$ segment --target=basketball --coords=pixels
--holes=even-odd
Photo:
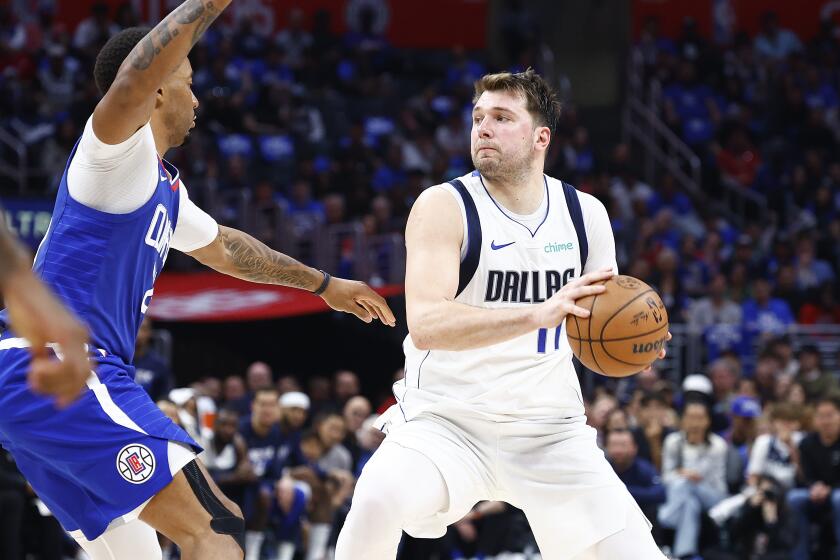
[[[622,377],[637,373],[650,365],[658,356],[665,343],[670,328],[665,306],[658,294],[647,284],[633,277],[619,275],[603,282],[607,290],[601,294],[591,295],[577,300],[576,305],[590,311],[589,319],[569,314],[566,319],[567,337],[574,354],[586,367],[605,376]]]

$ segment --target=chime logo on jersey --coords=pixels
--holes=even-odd
[[[154,456],[148,447],[141,444],[129,444],[120,450],[117,456],[117,469],[121,476],[127,481],[133,484],[141,484],[150,478],[154,474],[156,464]]]
[[[558,291],[575,276],[575,268],[569,268],[562,272],[554,270],[538,271],[510,271],[492,270],[488,271],[485,298],[485,302],[539,303],[545,301]]]

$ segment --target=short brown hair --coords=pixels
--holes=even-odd
[[[504,72],[484,75],[474,84],[475,92],[473,103],[477,102],[480,96],[486,91],[503,91],[517,93],[525,97],[527,109],[537,123],[550,129],[551,133],[555,132],[561,111],[561,105],[556,93],[543,78],[529,67],[526,71],[518,73]]]
[[[794,421],[802,423],[803,411],[801,406],[792,403],[786,402],[780,402],[772,405],[770,412],[770,416],[771,420]]]

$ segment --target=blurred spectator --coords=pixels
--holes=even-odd
[[[669,411],[669,407],[663,395],[657,392],[647,392],[641,399],[638,417],[638,426],[632,429],[639,457],[653,464],[657,470],[661,469],[662,461],[662,447],[666,437],[675,429],[668,424],[667,415]]]
[[[766,278],[757,278],[754,283],[754,297],[744,302],[742,307],[746,342],[749,348],[757,342],[765,342],[774,337],[786,334],[789,326],[795,322],[792,312],[787,302],[780,299],[771,297],[771,284]]]
[[[223,400],[226,406],[232,408],[238,412],[241,417],[250,414],[250,400],[247,395],[245,383],[242,377],[238,375],[230,375],[224,379],[222,392]]]
[[[307,395],[301,392],[288,392],[281,395],[279,401],[280,409],[279,426],[281,441],[275,460],[278,464],[275,468],[276,472],[281,472],[283,467],[290,466],[296,466],[307,463],[301,452],[300,444],[303,427],[307,421],[310,401]]]
[[[303,545],[303,538],[302,529],[311,497],[311,489],[308,484],[302,481],[295,481],[287,476],[276,481],[273,487],[272,501],[269,512],[269,522],[275,541],[279,544],[275,560],[293,560],[296,552]]]
[[[822,366],[822,359],[817,347],[812,345],[805,345],[800,350],[798,354],[799,369],[796,381],[802,385],[805,390],[807,400],[815,400],[821,396],[827,395],[835,391],[839,388],[837,377],[831,373],[824,370]]]
[[[361,430],[364,422],[371,415],[371,406],[369,401],[365,397],[359,396],[355,396],[350,398],[344,406],[343,413],[347,433],[343,443],[344,447],[351,453],[353,469],[350,472],[359,472],[358,466],[365,449],[361,447],[356,434]]]
[[[76,29],[73,40],[73,47],[84,51],[96,46],[101,46],[112,36],[119,32],[119,28],[109,17],[109,7],[107,3],[103,2],[95,2],[91,7],[91,15],[80,23]]]
[[[239,432],[245,441],[248,451],[248,456],[257,476],[262,481],[274,482],[280,475],[274,469],[277,465],[275,458],[281,445],[281,435],[278,423],[279,417],[278,395],[273,386],[258,388],[253,397],[251,414],[240,421]],[[246,490],[244,513],[246,520],[246,548],[249,552],[248,559],[257,558],[264,539],[263,531],[267,524],[268,505],[261,497],[259,486],[255,483]]]
[[[742,464],[746,464],[753,444],[757,435],[758,429],[757,422],[762,413],[761,403],[755,397],[741,395],[732,400],[731,408],[732,422],[731,427],[724,436],[734,447],[740,456]]]
[[[172,374],[163,357],[154,350],[151,345],[153,330],[152,320],[146,316],[140,326],[135,346],[135,351],[133,364],[135,369],[134,380],[145,389],[151,398],[156,401],[168,395],[174,383]]]
[[[794,486],[799,458],[799,451],[798,447],[804,435],[800,432],[802,411],[798,406],[788,403],[779,403],[772,406],[770,413],[770,433],[759,435],[756,439],[751,451],[747,468],[748,484],[753,487],[758,487],[759,477],[767,477],[778,483],[784,492]]]
[[[273,375],[271,367],[264,362],[258,361],[251,364],[246,371],[246,379],[248,391],[253,397],[259,390],[273,387]]]
[[[357,374],[349,370],[340,370],[334,374],[334,391],[337,408],[338,411],[342,410],[349,399],[360,394],[360,382]]]
[[[245,491],[247,486],[257,481],[258,477],[249,458],[247,445],[244,439],[237,431],[239,423],[239,415],[234,409],[222,408],[217,415],[213,429],[213,436],[205,451],[204,462],[213,479],[225,495],[242,508],[245,504]]]
[[[624,428],[609,431],[606,441],[606,455],[621,480],[649,519],[656,519],[656,512],[659,505],[665,502],[665,489],[655,468],[652,464],[637,456],[637,447],[632,433]]]
[[[811,557],[811,522],[822,524],[830,518],[837,542],[840,542],[840,399],[836,396],[823,396],[818,400],[814,417],[815,432],[810,433],[803,438],[799,445],[801,481],[805,487],[792,489],[787,496],[787,503],[790,508],[796,524],[797,537],[792,556],[794,560],[806,560]]]
[[[797,36],[791,31],[780,27],[777,14],[772,11],[768,11],[761,15],[761,31],[755,39],[755,49],[757,54],[768,59],[775,60],[782,60],[786,58],[791,54],[802,50],[802,45]]]
[[[726,466],[727,462],[727,443],[711,431],[711,416],[708,407],[700,401],[690,401],[684,407],[681,430],[668,436],[665,441],[663,452],[663,480],[666,486],[667,500],[658,513],[658,519],[663,526],[675,529],[673,552],[678,558],[698,554],[698,542],[702,515],[727,496]]]

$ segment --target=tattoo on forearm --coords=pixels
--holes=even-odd
[[[229,258],[229,262],[235,267],[236,276],[253,282],[282,285],[311,290],[316,289],[311,268],[286,255],[273,250],[247,234],[234,230],[222,229],[219,235],[223,246]]]
[[[155,57],[161,53],[181,32],[192,26],[191,48],[196,43],[221,12],[212,0],[187,0],[177,8],[150,32],[132,52],[131,65],[138,70],[146,70],[152,63]]]

